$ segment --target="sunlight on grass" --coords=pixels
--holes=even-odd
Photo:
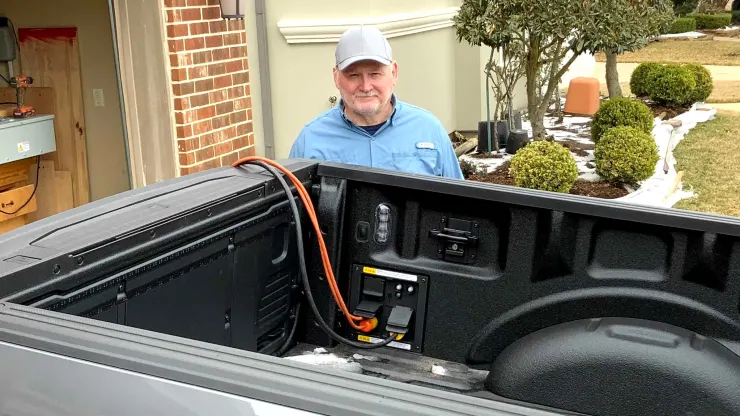
[[[676,40],[674,41],[666,41],[654,42],[635,52],[625,53],[618,56],[618,62],[625,62],[634,63],[650,61],[665,63],[697,63],[705,65],[740,65],[740,42],[733,42],[702,40]],[[606,62],[605,55],[598,52],[595,56],[597,62]]]
[[[697,197],[680,201],[675,207],[677,208],[726,215],[740,216],[740,138],[740,113],[720,111],[714,120],[699,124],[690,131],[688,135],[674,150],[678,171],[684,171],[683,184],[684,189],[692,189]]]

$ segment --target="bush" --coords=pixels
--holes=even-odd
[[[693,73],[696,85],[695,89],[690,101],[692,102],[705,102],[706,100],[711,94],[713,90],[713,83],[710,71],[703,66],[698,64],[685,64],[684,66],[690,70]]]
[[[638,97],[644,97],[649,95],[647,81],[651,73],[662,68],[663,64],[652,62],[645,62],[638,65],[632,73],[630,80],[630,88],[632,93]]]
[[[596,173],[606,180],[612,182],[634,185],[654,175],[656,165],[659,160],[658,148],[652,135],[633,127],[624,126],[610,129],[602,138],[596,147],[594,155],[595,159]]]
[[[732,20],[732,14],[728,13],[721,13],[717,14],[692,14],[687,16],[695,19],[697,29],[717,29],[725,27],[730,25]]]
[[[603,135],[611,128],[621,126],[629,126],[637,128],[642,131],[649,134],[653,131],[654,117],[652,111],[642,102],[630,98],[618,97],[609,99],[603,102],[592,118],[591,127],[592,140],[598,144]]]
[[[570,151],[560,144],[550,141],[542,140],[530,143],[518,151],[511,159],[511,173],[516,185],[522,187],[547,191],[565,193],[569,192],[578,177],[578,170],[576,162]]]
[[[735,10],[737,11],[732,11],[731,14],[732,18],[731,19],[731,23],[740,23],[740,10]]]
[[[685,17],[677,18],[672,24],[668,31],[669,34],[673,34],[691,32],[697,30],[697,24],[695,18]]]
[[[650,74],[647,81],[648,94],[651,100],[661,104],[673,106],[685,106],[692,103],[696,83],[693,72],[687,67],[676,64],[667,64]]]
[[[693,12],[696,8],[698,4],[698,0],[674,0],[674,11],[675,15],[680,16],[684,16],[689,14]]]

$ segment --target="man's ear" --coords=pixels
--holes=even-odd
[[[398,79],[398,65],[396,61],[394,61],[392,65],[392,76],[394,85],[395,85]]]
[[[336,65],[333,68],[333,77],[336,88],[339,89],[339,80],[340,72]]]

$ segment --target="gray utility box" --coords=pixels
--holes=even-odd
[[[56,146],[54,128],[54,115],[36,115],[25,118],[16,119],[11,117],[0,119],[0,164],[7,163],[56,151]]]

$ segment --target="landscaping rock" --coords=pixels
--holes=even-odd
[[[662,122],[663,125],[669,125],[673,127],[674,128],[678,128],[682,126],[683,124],[681,120],[675,119],[670,119],[672,120],[667,120]]]

